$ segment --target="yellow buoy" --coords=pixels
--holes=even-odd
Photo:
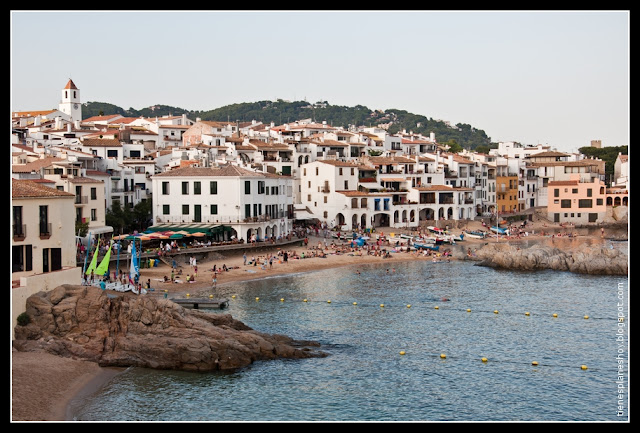
[[[446,354],[442,353],[441,355],[440,353],[440,358],[445,359],[446,358]]]
[[[307,302],[307,299],[304,299],[303,302]]]
[[[357,302],[353,302],[353,305],[357,305]]]
[[[213,296],[211,293],[209,296],[210,299],[214,297]]]
[[[533,361],[532,364],[532,365],[537,366],[538,364],[538,362],[537,361]]]
[[[530,313],[529,312],[525,312],[525,316],[530,316]]]
[[[483,362],[487,362],[488,361],[486,357],[482,357],[484,358],[481,358],[482,363]]]
[[[554,318],[558,317],[558,316],[555,312],[553,315]]]
[[[380,307],[383,308],[384,306],[384,304],[380,304]]]
[[[581,365],[581,369],[584,370],[588,369],[587,368],[587,366],[585,365]]]
[[[187,299],[190,295],[188,292],[186,295]]]
[[[411,304],[409,304],[408,303],[407,308],[411,308]]]
[[[328,300],[327,303],[331,303],[331,300]]]
[[[259,297],[256,297],[255,300],[258,301],[259,301]]]
[[[585,314],[584,319],[588,319],[589,317],[590,316],[586,315]]]
[[[232,295],[232,299],[235,299],[236,297],[236,295]]]
[[[400,355],[405,355],[405,351],[400,351]]]
[[[470,312],[471,312],[471,308],[470,310],[469,308],[465,311]]]
[[[433,307],[437,310],[439,309],[439,306],[437,306]]]
[[[284,302],[284,298],[281,298],[280,301],[283,302]]]
[[[498,310],[494,310],[494,313],[497,314],[498,314]]]

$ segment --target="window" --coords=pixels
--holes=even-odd
[[[577,188],[573,188],[572,191],[573,194],[577,194],[578,193],[578,189]]]
[[[571,200],[569,199],[565,199],[561,200],[561,208],[571,208]]]
[[[578,202],[578,207],[581,208],[591,208],[593,207],[592,203],[592,199],[580,199]]]
[[[97,209],[91,209],[90,212],[91,221],[97,221]]]
[[[32,271],[32,245],[14,245],[12,248],[12,272]]]
[[[46,235],[50,234],[48,220],[48,206],[39,206],[39,219],[40,235]]]
[[[258,181],[258,194],[264,194],[265,192],[265,181]]]
[[[354,174],[354,168],[351,168],[350,170],[352,177]]]
[[[249,181],[245,181],[245,194],[251,194],[251,182]]]
[[[107,150],[107,157],[110,158],[117,158],[118,156],[118,151],[116,150]]]
[[[189,182],[182,182],[182,194],[184,195],[188,195],[189,193]]]
[[[22,223],[22,206],[13,206],[13,235],[21,237],[25,235],[25,228]]]
[[[200,195],[201,193],[201,182],[199,181],[194,181],[194,195]]]
[[[163,209],[163,215],[169,215],[170,213],[170,205],[163,205],[162,211]]]
[[[347,190],[349,189],[348,185],[348,181],[346,179],[344,182],[344,189]]]
[[[587,190],[587,197],[592,197],[592,190],[593,189],[589,188]]]
[[[554,189],[554,197],[559,197],[559,189],[555,188],[557,189]]]
[[[316,172],[316,176],[320,175],[319,174],[319,169],[317,166],[315,172]]]
[[[211,181],[210,184],[210,194],[215,195],[217,195],[217,181]]]
[[[188,215],[189,213],[189,205],[185,204],[183,204],[182,207],[182,215]]]
[[[163,182],[162,183],[162,194],[165,195],[169,195],[169,182],[165,182],[167,181]]]
[[[339,169],[339,175],[343,175],[343,169],[341,166]]]
[[[251,205],[249,204],[245,204],[245,217],[248,218],[251,216]]]
[[[597,206],[602,206],[603,202],[603,199],[599,198],[597,199],[596,200]]]
[[[324,196],[324,202],[326,205],[327,201],[327,196]]]
[[[92,200],[96,200],[97,198],[97,188],[93,187],[90,190],[90,195]]]
[[[210,207],[210,211],[211,215],[217,215],[218,213],[218,208],[217,204],[211,204]]]

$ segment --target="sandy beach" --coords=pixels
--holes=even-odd
[[[232,289],[233,283],[243,281],[288,274],[310,272],[323,269],[362,264],[377,263],[393,268],[393,263],[410,260],[433,260],[432,256],[426,256],[413,252],[392,252],[388,258],[345,250],[338,252],[339,246],[332,248],[330,238],[326,249],[323,238],[311,236],[306,247],[300,245],[285,247],[282,252],[276,247],[247,253],[247,265],[241,252],[226,254],[224,258],[197,263],[197,272],[194,283],[186,283],[186,275],[194,275],[194,268],[187,263],[182,263],[178,270],[183,274],[175,276],[181,283],[164,282],[164,277],[171,277],[172,268],[164,264],[153,268],[142,268],[140,281],[144,284],[149,280],[152,288],[145,296],[165,296],[165,290],[168,297],[201,296],[227,297]],[[72,414],[68,413],[69,402],[89,394],[105,384],[123,369],[103,368],[92,362],[62,358],[50,354],[30,352],[26,353],[13,350],[11,355],[12,367],[12,421],[71,421]],[[496,242],[495,238],[488,240],[467,238],[453,247],[445,245],[439,252],[449,249],[453,252],[452,260],[463,259],[466,251],[478,249],[488,241]],[[566,233],[567,229],[545,222],[528,224],[529,235],[521,239],[544,239],[542,232]],[[574,239],[594,241],[601,238],[601,233],[579,236]],[[212,287],[214,264],[217,270],[225,266],[230,270],[216,273],[217,279],[216,288]],[[468,225],[467,230],[475,230],[483,227],[478,223]],[[285,262],[282,255],[284,251],[299,258],[290,258]],[[259,260],[258,265],[248,264],[252,258],[251,253]],[[380,247],[390,252],[394,245],[385,245]],[[514,238],[498,240],[504,242],[519,242]],[[270,266],[267,256],[275,256]],[[325,257],[317,257],[322,252]],[[268,263],[263,267],[264,259]]]

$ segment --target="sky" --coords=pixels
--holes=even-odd
[[[190,110],[211,110],[231,104],[269,100],[326,101],[332,105],[352,106],[360,105],[379,110],[398,109],[455,124],[463,123],[486,132],[492,142],[515,141],[524,144],[543,144],[568,153],[599,139],[603,146],[629,145],[630,91],[630,10],[592,11],[459,11],[395,10],[169,11],[101,11],[11,10],[11,111],[58,109],[62,88],[72,78],[83,102],[106,102],[125,108],[140,109],[159,104]]]

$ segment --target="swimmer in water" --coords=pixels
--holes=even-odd
[[[446,301],[450,301],[450,299],[445,297],[443,297],[442,296],[441,301],[446,302]]]

